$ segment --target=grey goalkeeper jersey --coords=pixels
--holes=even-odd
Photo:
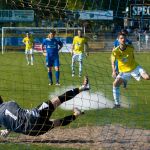
[[[10,102],[5,102],[0,105],[0,125],[1,125],[10,130],[15,132],[20,133],[27,134],[33,136],[43,134],[49,130],[51,128],[49,120],[45,120],[45,118],[41,118],[39,113],[37,109],[36,108],[31,110],[25,109],[20,108],[20,107],[17,103],[13,101],[8,101]],[[44,125],[43,123],[44,121]]]

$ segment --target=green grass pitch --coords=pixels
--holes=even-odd
[[[32,108],[37,106],[42,102],[47,100],[51,94],[55,92],[60,90],[60,94],[62,94],[60,88],[64,88],[68,86],[72,86],[74,87],[78,86],[82,83],[82,79],[77,76],[73,78],[71,76],[71,58],[70,54],[60,53],[60,63],[61,61],[60,72],[61,70],[60,79],[61,87],[52,86],[48,86],[47,68],[45,66],[45,60],[43,54],[35,54],[35,59],[34,66],[27,66],[24,54],[18,52],[14,53],[9,52],[2,55],[0,55],[0,93],[6,101],[10,100],[14,100],[19,103],[22,107],[27,108]],[[128,84],[127,91],[121,87],[121,94],[126,100],[130,106],[129,108],[113,109],[108,108],[104,109],[86,111],[84,116],[83,116],[70,125],[71,127],[75,127],[87,125],[87,124],[92,126],[110,124],[121,124],[125,126],[136,128],[150,129],[150,116],[149,118],[150,110],[150,81],[143,81],[138,82],[133,79],[131,79]],[[84,59],[83,71],[83,75],[88,75],[90,79],[91,89],[92,92],[102,92],[107,99],[113,100],[112,93],[112,84],[113,80],[111,76],[110,53],[99,52],[101,53],[91,53],[89,57]],[[138,63],[148,72],[150,72],[150,64],[149,53],[136,53],[135,56]],[[71,112],[66,110],[57,109],[53,116],[55,118],[61,117]],[[55,78],[53,73],[54,80]]]

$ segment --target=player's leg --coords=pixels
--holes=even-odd
[[[60,64],[59,62],[59,58],[56,58],[54,61],[55,71],[56,85],[60,85],[59,80],[60,76],[60,72],[59,68]]]
[[[33,65],[34,58],[33,53],[33,48],[32,50],[31,48],[30,53],[31,65]]]
[[[49,81],[49,85],[53,85],[52,70],[52,67],[48,67],[48,75]]]
[[[55,69],[55,75],[56,81],[56,85],[60,85],[59,81],[60,75],[59,66],[56,66]]]
[[[136,69],[133,70],[131,74],[137,81],[140,81],[141,77],[146,80],[150,80],[150,76],[141,66],[137,66]]]
[[[65,126],[69,124],[75,120],[77,119],[75,118],[77,118],[81,115],[85,113],[81,112],[82,111],[77,108],[74,108],[74,110],[73,114],[60,119],[51,120],[49,120],[53,122],[53,128],[61,126]]]
[[[116,108],[120,107],[120,86],[126,79],[126,81],[130,79],[131,75],[130,71],[129,73],[119,73],[116,78],[114,82],[113,83],[113,92],[114,104],[115,102],[114,108]]]
[[[71,66],[72,72],[72,76],[73,78],[75,74],[75,70],[74,67],[76,59],[76,57],[75,53],[72,57],[72,62]]]
[[[25,50],[25,54],[27,63],[28,66],[30,64],[29,59],[29,51],[27,50]]]
[[[49,81],[49,85],[53,85],[52,71],[53,64],[53,60],[47,56],[46,57],[46,63],[48,70],[48,75]]]
[[[83,54],[79,54],[78,58],[79,66],[79,77],[81,77],[82,73],[82,68],[83,60],[82,62],[83,58]]]
[[[120,78],[116,78],[114,82],[113,83],[113,96],[115,105],[114,106],[115,108],[120,107],[120,86],[123,82],[124,81]]]
[[[57,107],[64,102],[69,100],[73,98],[78,94],[83,91],[89,90],[89,81],[87,77],[85,77],[83,84],[81,87],[70,90],[61,95],[57,97],[54,97],[53,99],[46,102],[44,102],[37,107],[36,109],[36,111],[37,109],[40,114],[42,116],[47,119],[48,119]]]
[[[88,77],[85,77],[84,80],[83,85],[78,88],[75,88],[71,90],[67,91],[63,94],[59,96],[52,99],[51,102],[53,104],[54,108],[58,107],[58,106],[64,102],[65,102],[73,98],[80,93],[80,92],[85,91],[90,89],[89,84],[89,82]]]
[[[82,61],[79,61],[79,77],[83,76],[82,75]]]

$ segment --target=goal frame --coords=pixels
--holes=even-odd
[[[73,30],[75,32],[77,30],[81,30],[79,29],[83,30],[84,33],[83,33],[85,36],[85,27],[2,27],[2,33],[1,46],[2,52],[0,53],[4,54],[6,50],[5,51],[4,45],[5,47],[4,42],[4,37],[5,39],[4,35],[6,30],[9,29],[16,30],[14,29],[19,30],[30,30],[28,31],[35,30],[49,30],[53,29],[57,31],[58,30],[66,30],[66,34],[67,34],[67,30]]]

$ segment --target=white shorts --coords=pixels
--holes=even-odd
[[[132,77],[131,76],[137,80],[138,81],[140,81],[141,77],[141,73],[142,74],[147,72],[140,66],[137,66],[133,71],[125,73],[121,73],[121,71],[118,75],[117,78],[120,78],[124,80],[128,80]]]
[[[33,49],[29,49],[31,50],[25,50],[25,54],[27,55],[28,54],[33,54]]]
[[[82,60],[84,56],[84,54],[74,54],[72,57],[72,62],[78,61],[82,61]]]

